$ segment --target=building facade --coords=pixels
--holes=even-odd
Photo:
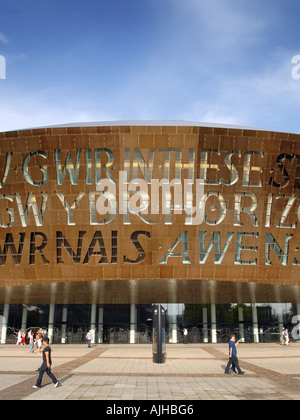
[[[72,125],[0,133],[0,297],[1,343],[11,342],[14,330],[41,327],[46,329],[53,342],[70,343],[83,342],[86,332],[92,329],[96,343],[146,343],[151,341],[152,319],[152,304],[164,303],[168,316],[168,342],[173,343],[181,342],[183,327],[189,329],[189,341],[193,343],[227,341],[228,334],[233,331],[246,341],[253,342],[278,340],[283,326],[296,330],[300,308],[299,274],[300,270],[299,236],[300,210],[300,135],[234,127],[175,122],[128,122]]]

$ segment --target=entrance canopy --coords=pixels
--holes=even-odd
[[[119,280],[105,281],[56,283],[48,284],[0,288],[0,301],[4,303],[17,304],[21,302],[25,304],[46,304],[50,303],[61,304],[138,304],[167,303],[202,304],[251,303],[300,303],[300,292],[298,286],[293,286],[232,282],[221,282],[201,280],[157,280]]]

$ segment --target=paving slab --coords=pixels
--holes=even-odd
[[[0,392],[7,388],[12,387],[16,385],[21,383],[26,380],[33,377],[33,375],[28,375],[10,374],[0,374]],[[1,401],[1,397],[0,395],[0,399]]]

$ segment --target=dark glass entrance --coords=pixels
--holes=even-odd
[[[59,305],[55,305],[53,324],[49,322],[50,310],[50,305],[9,305],[9,313],[7,325],[7,343],[16,343],[17,332],[21,329],[40,329],[53,332],[52,340],[53,344],[86,344],[86,333],[92,328],[95,335],[95,343],[100,344],[150,344],[152,340],[152,305],[93,305]],[[290,339],[293,341],[292,332],[297,324],[293,320],[297,313],[297,304],[245,304],[239,305],[235,304],[217,305],[168,304],[163,303],[166,313],[166,344],[185,343],[194,344],[215,342],[220,343],[227,343],[231,333],[249,343],[258,342],[265,343],[280,342],[283,328],[287,327],[290,332]],[[185,328],[189,332],[185,341],[183,333]],[[1,316],[4,312],[4,304],[0,305]]]

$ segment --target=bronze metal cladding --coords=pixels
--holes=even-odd
[[[273,302],[299,302],[300,254],[299,250],[300,198],[300,135],[244,129],[173,125],[130,125],[92,126],[58,127],[0,133],[0,303],[127,303],[180,302],[184,303]]]

